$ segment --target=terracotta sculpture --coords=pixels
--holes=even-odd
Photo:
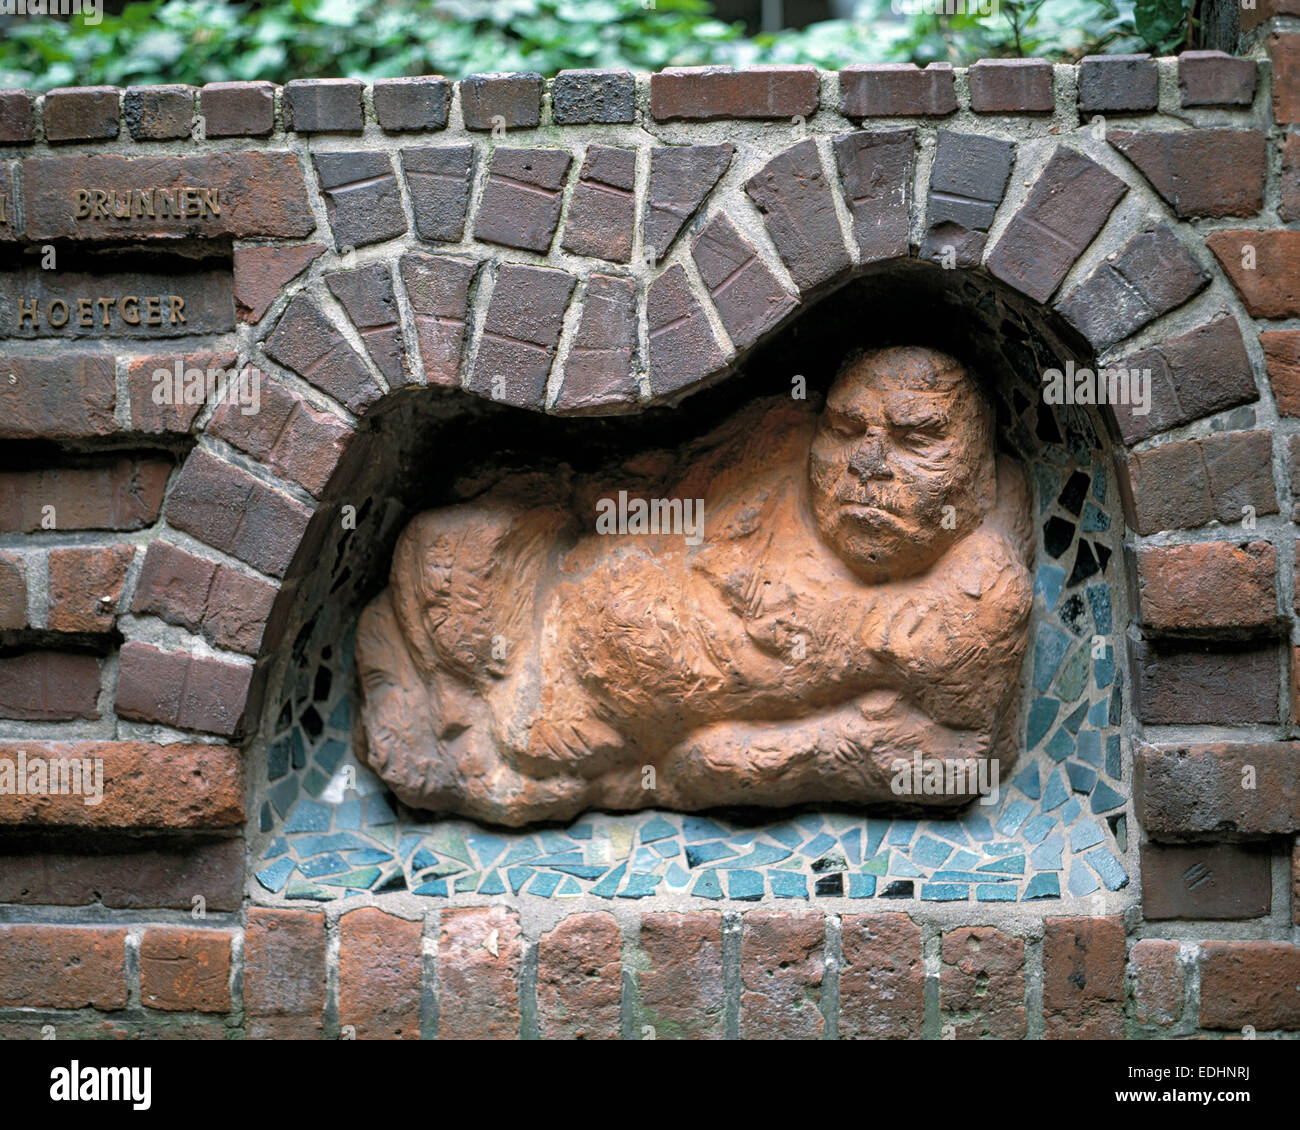
[[[677,452],[652,451],[595,475],[513,473],[466,502],[420,514],[398,539],[388,587],[363,612],[356,647],[363,688],[363,757],[408,805],[510,825],[569,818],[587,807],[696,809],[725,804],[784,805],[806,802],[962,804],[971,791],[903,798],[890,788],[899,758],[996,759],[1004,771],[1014,760],[1020,668],[1028,633],[1032,539],[1026,479],[1020,464],[994,451],[990,411],[961,364],[931,349],[908,347],[861,353],[846,360],[819,415],[806,401],[772,398],[752,403],[721,427]]]

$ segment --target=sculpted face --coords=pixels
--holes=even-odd
[[[915,346],[872,351],[849,360],[831,389],[809,454],[809,477],[813,507],[822,535],[844,562],[865,579],[875,582],[900,579],[926,570],[982,520],[996,498],[992,440],[988,411],[977,388],[957,360],[936,351]]]

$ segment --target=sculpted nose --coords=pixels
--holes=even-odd
[[[884,445],[880,436],[868,434],[864,436],[851,455],[848,466],[851,473],[861,480],[869,478],[892,478],[893,474],[885,457]]]

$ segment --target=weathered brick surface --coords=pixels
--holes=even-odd
[[[745,190],[763,214],[767,229],[784,263],[801,291],[807,291],[832,279],[849,268],[850,260],[835,209],[830,186],[824,174],[815,141],[808,138],[773,158],[745,184]]]
[[[652,149],[650,157],[650,175],[643,218],[642,238],[648,258],[653,253],[653,261],[661,261],[684,226],[689,222],[729,166],[735,147],[725,142],[719,145],[670,146]]]
[[[504,907],[473,907],[443,910],[437,957],[440,1000],[438,1035],[439,1040],[517,1039],[520,1032],[520,1010],[518,978],[522,960],[523,939],[517,912]]]
[[[259,322],[286,285],[304,271],[326,250],[323,244],[312,244],[284,247],[256,246],[235,248],[233,259],[234,293],[239,321],[252,324]]]
[[[11,1007],[74,1009],[88,1006],[107,1011],[126,1007],[125,950],[126,930],[122,928],[24,924],[0,925],[0,1006]]]
[[[1295,742],[1239,742],[1152,746],[1140,743],[1134,751],[1134,795],[1137,814],[1147,835],[1156,840],[1212,833],[1251,836],[1286,834],[1300,830],[1300,763]]]
[[[942,1025],[952,1025],[952,1036],[957,1039],[1024,1039],[1026,1031],[1024,941],[991,927],[964,927],[944,933],[941,955],[943,963],[940,974],[940,1007]]]
[[[739,1033],[742,1039],[821,1039],[826,1024],[820,1009],[821,989],[825,966],[824,953],[825,922],[821,913],[794,914],[787,911],[751,911],[744,916],[741,943],[741,992],[739,1004]]]
[[[620,1034],[620,1008],[622,984],[621,931],[613,914],[599,912],[569,915],[538,939],[537,1001],[539,1038],[546,1039],[617,1039]]]
[[[0,160],[0,217],[0,244],[17,242],[22,224],[22,217],[17,206],[17,198],[14,191],[13,173],[8,163]],[[2,98],[3,92],[0,92],[0,113],[3,106]]]
[[[680,120],[704,121],[728,118],[757,119],[808,117],[815,113],[819,102],[819,75],[812,66],[757,66],[734,72],[730,67],[670,67],[650,75],[651,113],[657,121]]]
[[[1300,925],[1300,837],[1295,842],[1293,847],[1291,871],[1291,899],[1292,919],[1293,925]]]
[[[1204,942],[1200,952],[1201,998],[1199,1024],[1208,1029],[1241,1029],[1248,1025],[1259,1031],[1300,1029],[1300,946],[1280,942],[1258,941]]]
[[[840,111],[846,117],[946,116],[957,109],[952,65],[947,63],[931,63],[923,70],[910,63],[852,64],[844,67],[839,71]]]
[[[1134,678],[1133,709],[1139,720],[1153,724],[1214,724],[1260,722],[1277,722],[1279,714],[1278,689],[1279,649],[1272,643],[1262,647],[1222,649],[1203,644],[1169,647],[1130,641],[1130,662]]]
[[[1260,131],[1225,129],[1199,129],[1178,132],[1166,131],[1135,132],[1109,129],[1106,139],[1132,161],[1180,217],[1254,216],[1262,208],[1266,163],[1266,138]]]
[[[204,1012],[222,1013],[230,1010],[231,933],[225,931],[191,929],[183,927],[150,927],[144,931],[140,945],[141,1003],[148,1008],[169,1011]]]
[[[1043,59],[982,59],[973,64],[968,71],[971,109],[978,113],[1050,113],[1054,108],[1052,63]]]
[[[243,893],[243,841],[234,838],[205,842],[167,840],[158,846],[118,849],[100,848],[91,853],[6,848],[0,852],[0,902],[27,905],[85,906],[99,903],[106,907],[129,909],[172,908],[192,912],[195,896],[201,896],[208,911],[232,911],[240,909]]]
[[[417,232],[423,239],[456,243],[463,237],[473,171],[474,149],[467,145],[441,148],[411,147],[400,150],[401,165],[412,204]]]
[[[440,76],[425,76],[376,80],[371,91],[376,117],[382,129],[391,132],[407,132],[441,130],[447,126],[451,95],[451,82]]]
[[[0,439],[72,439],[108,435],[117,429],[114,419],[116,396],[114,359],[110,356],[82,355],[36,358],[11,356],[0,359]]]
[[[288,368],[333,397],[354,413],[361,414],[381,397],[383,391],[366,368],[364,362],[309,295],[302,292],[293,298],[265,344],[266,356]]]
[[[400,272],[414,321],[426,381],[433,386],[458,387],[461,360],[464,348],[469,306],[469,294],[480,264],[464,259],[408,253],[400,259]]]
[[[472,130],[491,130],[499,123],[506,129],[532,129],[539,124],[543,81],[540,73],[526,73],[473,75],[467,77],[459,83],[461,106],[465,128]]]
[[[1206,245],[1215,255],[1251,315],[1258,318],[1278,319],[1300,317],[1300,230],[1274,230],[1258,231],[1234,230],[1213,232],[1206,236]]]
[[[1293,223],[1300,220],[1300,133],[1292,133],[1286,137],[1282,147],[1282,159],[1280,185],[1280,199],[1278,209],[1279,216],[1284,222]]]
[[[579,176],[579,180],[573,191],[561,244],[563,248],[576,254],[603,259],[610,262],[627,263],[631,257],[635,220],[635,151],[606,146],[589,146]]]
[[[166,651],[141,642],[129,641],[123,647],[119,657],[116,711],[124,717],[229,737],[240,732],[252,673],[252,668],[184,652]]]
[[[54,142],[97,140],[117,137],[119,132],[119,91],[111,86],[54,89],[46,92],[43,109],[43,121],[47,140]]]
[[[635,119],[635,78],[631,72],[593,69],[575,69],[560,72],[552,81],[550,89],[553,119],[557,125],[601,123],[632,123]]]
[[[641,1025],[652,1026],[654,1039],[722,1039],[724,1035],[724,1004],[722,956],[722,917],[717,912],[699,911],[687,913],[647,913],[641,918],[640,945],[645,963],[639,974]],[[643,1035],[639,1027],[633,1033]]]
[[[337,248],[360,247],[394,238],[407,232],[405,213],[402,208],[400,191],[390,155],[382,151],[352,151],[313,154],[313,161],[325,198],[327,213]]]
[[[1045,303],[1089,244],[1093,241],[1127,188],[1122,180],[1077,151],[1063,146],[1057,148],[1025,201],[1004,232],[988,258],[987,267],[992,274],[1037,301]]]
[[[1138,583],[1141,622],[1152,631],[1265,627],[1277,621],[1276,552],[1271,543],[1253,542],[1241,546],[1222,541],[1174,546],[1146,546],[1137,551]]]
[[[737,350],[746,348],[772,329],[797,306],[797,297],[787,292],[753,247],[738,232],[724,213],[717,213],[692,244],[692,255],[721,319]]]
[[[28,651],[0,657],[0,718],[34,721],[56,721],[99,718],[100,662],[95,656],[73,652],[47,651]]]
[[[363,83],[356,80],[339,78],[291,80],[283,89],[285,113],[285,128],[301,133],[318,132],[360,133],[364,125],[362,102]]]
[[[237,358],[235,353],[195,353],[191,354],[162,354],[130,360],[127,372],[132,431],[149,435],[188,434],[196,417],[206,403],[209,391],[224,387],[227,376],[234,368]],[[180,380],[176,379],[178,361],[180,368]]]
[[[1147,55],[1123,55],[1086,56],[1079,64],[1078,108],[1081,114],[1128,112],[1154,110],[1158,103],[1158,71],[1156,62]]]
[[[1126,953],[1124,926],[1120,918],[1047,918],[1043,946],[1043,1005],[1046,1039],[1117,1039],[1123,1037],[1124,978]]]
[[[578,413],[634,403],[639,390],[632,373],[632,362],[636,339],[635,287],[629,280],[597,274],[589,278],[583,300],[581,320],[565,365],[562,384],[555,405],[557,411]]]
[[[0,631],[24,629],[28,624],[27,579],[27,565],[22,553],[0,552]]]
[[[338,963],[339,992],[338,1013],[340,1026],[352,1026],[358,1039],[420,1039],[422,922],[403,919],[372,907],[365,907],[345,913],[339,920],[340,949]]]
[[[243,963],[243,999],[248,1018],[248,1035],[253,1038],[320,1038],[322,1030],[321,1016],[325,1001],[326,934],[323,912],[249,907],[245,929]]]
[[[1300,122],[1300,33],[1272,34],[1265,43],[1272,66],[1272,95],[1274,119],[1280,124]]]
[[[1184,975],[1179,959],[1179,946],[1177,942],[1154,939],[1143,939],[1134,943],[1129,955],[1129,966],[1135,1018],[1140,1025],[1167,1027],[1178,1022],[1181,1018],[1184,1006]]]
[[[839,1036],[847,1039],[921,1038],[925,974],[921,950],[921,929],[904,914],[879,914],[875,915],[845,915],[842,920],[843,965],[840,977],[840,1001]]]
[[[900,257],[907,254],[915,132],[912,128],[878,132],[865,131],[836,137],[833,145],[838,172],[862,261],[869,262]]]
[[[545,268],[506,264],[499,269],[486,314],[483,331],[467,387],[479,395],[523,407],[540,407],[544,399],[547,381],[562,326],[564,312],[576,280],[566,272]]]
[[[48,625],[51,630],[61,632],[105,632],[111,630],[115,622],[126,574],[135,554],[135,547],[130,545],[76,548],[55,548],[50,550],[48,560],[49,582],[49,604]]]
[[[1252,30],[1267,21],[1280,16],[1293,15],[1300,15],[1300,0],[1254,0],[1253,7],[1243,8],[1240,13],[1240,26],[1243,31]]]
[[[360,333],[367,352],[390,386],[409,383],[405,363],[405,350],[389,265],[383,262],[356,269],[328,273],[323,277],[332,295],[342,305],[350,320]]]
[[[562,204],[562,191],[573,156],[567,150],[498,148],[493,152],[474,230],[474,237],[480,241],[540,252],[547,251],[556,231]]]
[[[172,464],[164,459],[121,457],[62,467],[20,471],[0,471],[0,532],[30,533],[40,529],[77,530],[97,529],[137,530],[156,522]]]
[[[30,142],[35,138],[35,96],[32,91],[20,89],[0,90],[0,143],[15,144]]]
[[[1202,920],[1224,919],[1237,920],[1263,917],[1271,913],[1271,851],[1251,845],[1222,844],[1166,845],[1147,843],[1141,846],[1143,913],[1148,920],[1177,919]]]
[[[717,342],[705,314],[692,294],[684,270],[675,264],[653,281],[648,289],[646,302],[650,352],[649,377],[652,395],[663,396],[688,388],[714,372],[728,359]]]
[[[274,96],[275,88],[272,83],[259,81],[251,82],[212,82],[203,86],[200,92],[200,102],[204,123],[205,137],[212,138],[239,136],[266,136],[273,131],[275,124]]]
[[[1239,59],[1217,50],[1183,51],[1179,56],[1179,82],[1181,105],[1186,106],[1249,106],[1253,100],[1257,81],[1257,62],[1252,59]]]
[[[126,90],[123,100],[123,114],[133,139],[138,141],[171,140],[189,137],[193,128],[195,95],[194,88],[181,85],[161,85],[148,87],[131,87]]]

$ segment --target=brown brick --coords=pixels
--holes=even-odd
[[[48,91],[45,95],[43,113],[46,140],[53,142],[93,140],[117,137],[119,132],[118,90],[110,85],[79,88],[60,88]]]
[[[1278,721],[1278,692],[1279,651],[1274,644],[1249,649],[1237,644],[1228,649],[1199,643],[1176,648],[1130,640],[1130,662],[1134,679],[1133,711],[1141,721],[1153,724],[1216,724]]]
[[[0,472],[0,532],[30,533],[40,529],[77,530],[93,529],[134,530],[150,526],[156,521],[172,465],[163,459],[125,458],[96,461],[88,465],[35,470]]]
[[[457,243],[463,238],[474,165],[474,149],[470,146],[448,147],[413,147],[400,149],[401,166],[411,201],[417,231],[422,239]]]
[[[784,263],[801,291],[812,289],[847,271],[851,265],[834,205],[831,190],[823,171],[816,143],[808,138],[772,158],[761,171],[746,182],[745,190],[763,214],[767,229]]]
[[[907,254],[915,133],[913,128],[880,132],[859,132],[837,137],[833,143],[838,173],[852,221],[854,234],[863,263],[900,257]]]
[[[1144,546],[1137,552],[1140,611],[1143,627],[1155,631],[1265,627],[1277,622],[1276,555],[1273,545],[1260,541],[1240,546],[1222,541],[1163,547]]]
[[[923,70],[911,63],[851,64],[839,70],[840,94],[840,113],[849,118],[871,117],[944,116],[957,110],[953,73],[951,63],[931,63]]]
[[[0,244],[18,242],[22,221],[22,217],[17,206],[17,199],[14,191],[13,174],[8,162],[0,161]],[[3,112],[3,92],[0,92],[0,113]]]
[[[1158,103],[1158,72],[1156,62],[1146,54],[1085,56],[1078,66],[1078,108],[1081,115],[1156,110]]]
[[[1300,1029],[1300,946],[1279,942],[1259,941],[1203,942],[1200,953],[1201,1001],[1199,1022],[1201,1027],[1211,1029],[1241,1029],[1247,1026],[1263,1031]]]
[[[822,1039],[825,1023],[820,1007],[824,967],[824,917],[819,913],[802,914],[774,911],[752,911],[744,915],[741,945],[741,995],[739,1005],[739,1030],[741,1039]]]
[[[16,764],[20,750],[30,759],[100,759],[103,764],[103,801],[86,805],[84,788],[82,795],[0,793],[0,824],[67,827],[187,829],[227,827],[244,824],[245,806],[239,751],[228,746],[175,744],[164,746],[143,742],[66,742],[56,743],[0,742],[0,760]],[[71,776],[61,769],[61,781]]]
[[[354,1027],[357,1039],[420,1039],[422,922],[403,919],[369,906],[345,913],[339,920],[339,1024]]]
[[[523,941],[517,912],[505,907],[469,907],[443,910],[437,958],[440,993],[439,1040],[511,1040],[519,1038],[521,1021],[518,981],[522,960]]]
[[[1294,925],[1300,925],[1300,837],[1293,844],[1291,872],[1291,897],[1292,919]]]
[[[1141,845],[1143,912],[1148,920],[1180,919],[1203,920],[1240,920],[1267,916],[1271,911],[1271,851],[1266,847],[1230,844],[1162,845],[1148,843]]]
[[[1300,317],[1300,230],[1234,230],[1213,232],[1205,237],[1206,244],[1215,255],[1251,315],[1258,318],[1278,319]],[[1253,266],[1246,266],[1253,254]]]
[[[1144,939],[1135,943],[1130,951],[1129,964],[1134,1003],[1134,1014],[1138,1024],[1167,1027],[1178,1022],[1182,1015],[1184,1004],[1184,975],[1179,960],[1179,946],[1178,942],[1153,939]]]
[[[543,83],[542,75],[532,72],[510,74],[483,74],[466,76],[459,84],[463,120],[466,129],[487,131],[493,129],[499,118],[505,129],[529,129],[538,127]]]
[[[1291,133],[1283,141],[1280,186],[1279,217],[1283,222],[1292,223],[1300,220],[1300,133]]]
[[[241,322],[255,324],[259,322],[287,284],[299,275],[326,250],[324,245],[315,243],[300,246],[278,247],[253,246],[235,248],[233,258],[234,292],[238,317]]]
[[[116,430],[114,415],[116,403],[115,364],[112,356],[73,354],[46,358],[16,357],[0,358],[0,439],[74,439],[108,435]]]
[[[599,69],[573,69],[562,71],[552,80],[550,90],[554,124],[632,123],[635,119],[636,109],[635,78],[631,72]]]
[[[107,1011],[124,1008],[127,1003],[125,972],[125,928],[14,924],[0,925],[0,1006],[8,1007],[76,1009],[88,1006]]]
[[[568,151],[556,149],[518,149],[501,147],[493,152],[474,230],[475,240],[544,253],[549,249],[559,221],[563,187],[572,158]]]
[[[51,651],[31,651],[0,658],[0,718],[40,721],[99,719],[100,663],[93,655]]]
[[[643,218],[642,237],[646,255],[653,262],[661,262],[681,230],[697,211],[729,166],[735,147],[728,142],[719,145],[665,146],[652,149],[650,156],[650,175]]]
[[[1249,106],[1253,100],[1257,79],[1257,62],[1253,59],[1239,59],[1218,50],[1183,51],[1179,56],[1179,83],[1182,106]]]
[[[190,137],[193,127],[195,95],[194,88],[182,85],[161,85],[146,87],[131,87],[126,90],[123,102],[123,114],[133,140],[172,140]]]
[[[323,912],[249,907],[245,931],[243,965],[243,1002],[250,1019],[250,1036],[255,1034],[251,1018],[266,1018],[269,1022],[257,1034],[293,1038],[321,1038],[321,1016],[325,1001],[326,937]]]
[[[363,84],[357,80],[341,78],[291,80],[284,86],[283,93],[285,112],[285,129],[301,133],[324,132],[361,133],[364,127],[362,100]]]
[[[375,263],[365,267],[327,273],[323,277],[331,293],[344,309],[350,320],[359,332],[367,352],[391,387],[411,383],[406,369],[405,350],[389,265],[385,263]]]
[[[23,89],[0,90],[0,144],[20,144],[33,141],[35,136],[35,94],[31,91]]]
[[[499,269],[484,321],[482,334],[467,386],[474,393],[521,407],[540,408],[544,400],[548,376],[559,339],[565,309],[576,281],[574,276],[559,270],[504,263]]]
[[[852,1039],[920,1039],[922,1035],[925,971],[921,950],[921,929],[904,914],[878,914],[874,915],[845,915],[842,920],[843,966],[840,977],[840,1037]]]
[[[115,622],[126,574],[135,554],[135,546],[120,545],[79,548],[53,548],[49,554],[49,629],[60,632],[105,632],[111,630]]]
[[[234,368],[237,358],[235,353],[157,354],[131,360],[128,369],[128,385],[131,413],[131,431],[147,434],[187,434],[207,400],[208,391],[222,386],[224,376]],[[176,379],[178,362],[180,369],[180,381]]]
[[[727,332],[737,350],[743,350],[753,344],[795,309],[798,304],[797,298],[785,290],[752,245],[741,236],[724,213],[717,213],[691,245],[693,258]]]
[[[407,228],[399,187],[390,155],[383,150],[313,153],[313,161],[325,198],[326,208],[336,247],[341,250],[365,246],[395,238],[405,233]]]
[[[748,119],[769,119],[813,116],[819,104],[819,74],[813,66],[753,66],[737,72],[728,67],[669,67],[650,76],[651,114],[657,121],[676,120],[703,121],[729,118]]]
[[[153,1012],[128,1016],[120,1012],[108,1019],[91,1012],[61,1012],[54,1023],[40,1014],[33,1014],[34,1018],[0,1022],[0,1040],[42,1040],[48,1037],[48,1027],[54,1027],[56,1039],[63,1041],[184,1040],[216,1041],[237,1038],[239,1034],[231,1016],[213,1015],[200,1016]]]
[[[92,853],[7,848],[0,852],[0,904],[83,906],[99,903],[106,907],[133,909],[170,908],[193,911],[195,895],[202,897],[207,911],[236,911],[242,906],[244,854],[243,840],[236,838],[211,842],[165,841],[165,846],[111,848],[100,846]]]
[[[451,96],[451,83],[441,76],[419,76],[415,77],[380,79],[375,81],[372,88],[372,96],[377,119],[382,129],[391,132],[406,132],[440,130],[446,128]]]
[[[134,157],[110,154],[27,158],[22,162],[27,234],[32,240],[71,239],[89,242],[124,239],[229,238],[240,239],[254,237],[303,238],[316,228],[297,156],[286,152],[237,152],[194,156]],[[78,198],[68,185],[114,193],[109,203],[92,198],[88,206],[92,213],[100,204],[111,213],[120,206],[132,209],[131,219],[90,215],[78,217]],[[174,193],[182,215],[164,215],[161,198],[151,197],[154,215],[148,216],[142,200],[127,200],[125,193],[141,185]],[[201,186],[213,196],[185,196],[180,190]],[[220,211],[215,215],[210,205],[214,199]],[[107,293],[121,292],[116,286]]]
[[[1273,34],[1265,42],[1272,65],[1272,94],[1274,118],[1277,123],[1300,123],[1300,34]]]
[[[274,95],[276,87],[270,82],[255,81],[251,82],[218,82],[205,84],[200,91],[200,101],[204,122],[205,137],[210,138],[237,136],[267,136],[275,129]]]
[[[953,1039],[1023,1039],[1026,1033],[1024,943],[1022,939],[1005,934],[992,927],[964,927],[944,933],[940,979],[941,1021],[946,1028],[951,1025]]]
[[[1047,918],[1043,947],[1043,1004],[1047,1039],[1117,1039],[1123,1037],[1123,1013],[1125,958],[1125,930],[1120,918]]]
[[[1198,129],[1181,131],[1137,132],[1109,130],[1106,139],[1132,161],[1180,217],[1254,216],[1262,208],[1266,161],[1266,138],[1259,130]]]
[[[1054,108],[1052,63],[1044,59],[981,59],[972,65],[968,72],[971,110],[978,113],[1051,113]]]
[[[639,975],[642,1024],[633,1030],[640,1036],[642,1025],[652,1026],[654,1039],[722,1039],[724,1035],[724,995],[722,957],[722,917],[716,912],[701,911],[686,913],[648,913],[642,916],[640,938],[645,964]]]
[[[230,1008],[231,934],[225,931],[192,929],[181,927],[150,927],[144,931],[140,945],[141,1002],[146,1007],[166,1011],[207,1012],[228,1012]]]
[[[408,253],[401,257],[399,267],[415,326],[426,382],[432,386],[459,387],[460,367],[467,328],[470,290],[481,263],[464,259]]]
[[[1300,763],[1296,742],[1242,742],[1152,746],[1141,742],[1134,751],[1134,806],[1145,831],[1153,839],[1183,838],[1201,834],[1257,836],[1293,833],[1300,829]]]
[[[28,627],[26,566],[23,554],[0,552],[0,631],[19,630]]]
[[[252,674],[252,668],[181,652],[167,652],[141,642],[129,641],[121,648],[115,706],[119,716],[229,737],[240,733]]]
[[[635,152],[630,150],[594,145],[588,147],[578,183],[572,194],[561,246],[575,254],[598,258],[611,262],[625,263],[630,261],[635,222]]]
[[[537,984],[538,1034],[543,1039],[616,1040],[620,1034],[620,1010],[622,979],[621,950],[623,937],[613,914],[599,912],[569,915],[539,938]]]
[[[634,284],[629,280],[594,273],[589,279],[583,299],[581,320],[565,366],[563,381],[555,405],[555,411],[579,413],[635,403],[639,390],[631,370],[637,332]]]
[[[685,272],[680,265],[674,265],[650,283],[647,294],[647,314],[649,345],[649,378],[652,395],[661,397],[686,389],[718,371],[727,362],[727,355],[718,344],[705,314],[691,291]]]

